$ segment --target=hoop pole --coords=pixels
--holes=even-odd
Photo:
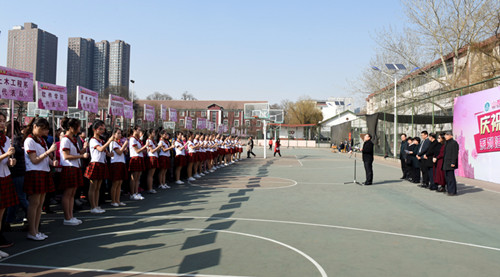
[[[267,151],[266,144],[267,136],[266,132],[267,134],[266,127],[266,121],[264,118],[263,123],[263,132],[264,138],[263,149],[264,153],[263,156],[265,160],[267,157]]]

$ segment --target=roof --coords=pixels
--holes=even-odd
[[[323,123],[331,120],[341,116],[347,113],[357,116],[358,116],[357,114],[349,110],[345,110],[347,111],[344,111],[334,116],[324,120],[318,123],[321,124]]]
[[[272,125],[284,127],[305,127],[316,126],[316,124],[287,124],[273,123],[269,123],[269,125]]]
[[[146,104],[151,105],[160,105],[162,104],[169,108],[182,109],[190,109],[201,110],[206,109],[210,106],[214,104],[220,106],[226,110],[237,109],[244,110],[244,104],[249,103],[268,103],[268,101],[242,101],[220,100],[137,100],[136,102],[140,105]]]

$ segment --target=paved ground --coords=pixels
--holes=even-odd
[[[475,186],[461,185],[458,197],[448,197],[399,180],[401,172],[391,161],[377,161],[374,167],[374,186],[362,186],[343,183],[353,180],[353,159],[345,154],[335,154],[326,149],[283,149],[284,158],[245,159],[227,168],[222,169],[190,185],[177,187],[120,208],[104,207],[109,211],[103,216],[95,216],[83,211],[76,215],[85,222],[77,227],[62,226],[62,215],[44,215],[42,229],[51,237],[43,242],[28,242],[20,232],[6,233],[17,245],[6,250],[13,256],[0,260],[0,275],[33,276],[92,276],[103,275],[126,276],[134,275],[183,276],[498,276],[500,271],[500,194]],[[364,180],[362,165],[358,161],[358,179]]]

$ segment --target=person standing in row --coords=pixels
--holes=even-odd
[[[408,145],[407,138],[406,134],[401,134],[401,140],[400,153],[399,157],[400,159],[401,169],[403,173],[403,176],[399,179],[406,179],[409,177],[407,164],[406,163],[407,155],[406,150],[408,150]]]
[[[184,135],[181,133],[179,133],[176,140],[174,144],[175,150],[175,167],[176,165],[175,174],[176,184],[180,185],[184,184],[184,182],[180,180],[181,172],[183,166],[184,168],[187,164],[184,141],[185,139]]]
[[[434,182],[434,169],[433,158],[439,154],[440,148],[441,145],[437,142],[437,137],[435,133],[431,133],[430,135],[429,133],[429,138],[430,144],[427,152],[424,154],[423,158],[425,166],[425,169],[426,167],[428,171],[429,183],[429,189],[432,190],[437,190],[437,186]]]
[[[143,134],[142,130],[139,126],[135,126],[132,131],[131,136],[129,140],[129,149],[130,157],[129,170],[131,178],[130,183],[130,200],[144,200],[144,196],[140,195],[138,191],[140,182],[140,178],[142,173],[145,169],[144,156],[143,152],[147,151],[147,145],[143,145],[140,139]]]
[[[111,195],[111,206],[116,207],[121,206],[125,206],[126,204],[120,201],[121,186],[124,180],[128,180],[128,171],[126,166],[125,153],[128,148],[128,141],[126,138],[122,144],[122,130],[116,127],[113,133],[115,139],[109,146],[110,150],[109,152],[113,153],[111,158],[110,171],[110,177],[112,184],[110,193]]]
[[[422,131],[421,133],[421,137],[420,146],[416,156],[419,162],[421,174],[422,174],[422,181],[420,185],[419,186],[424,188],[428,188],[429,186],[429,182],[428,169],[425,161],[423,158],[423,156],[427,151],[430,145],[430,142],[428,138],[428,132],[426,131]]]
[[[49,150],[45,141],[42,137],[47,135],[49,131],[49,123],[45,118],[35,117],[28,126],[25,132],[24,146],[25,154],[26,171],[24,187],[24,191],[27,193],[29,202],[28,213],[29,230],[27,236],[29,240],[42,241],[49,237],[39,231],[39,227],[43,204],[46,193],[55,191],[54,183],[50,171],[50,165],[52,162],[50,155],[56,151],[57,147],[54,143]]]
[[[437,191],[440,192],[446,192],[446,185],[445,174],[443,170],[443,164],[444,152],[445,148],[444,145],[445,141],[445,137],[444,133],[438,135],[437,139],[439,146],[440,144],[439,149],[440,149],[438,154],[434,156],[433,160],[434,164],[434,172],[433,170],[434,183],[439,186],[438,187]]]
[[[444,148],[445,146],[443,161],[443,170],[445,171],[446,187],[449,196],[453,196],[457,195],[457,184],[454,171],[458,168],[458,163],[459,145],[453,138],[452,132],[448,131],[445,135],[446,142]]]
[[[61,125],[66,132],[64,137],[60,140],[60,165],[62,166],[61,175],[61,180],[59,184],[60,189],[64,190],[62,201],[64,216],[63,224],[75,226],[80,224],[83,222],[73,216],[74,198],[77,188],[82,187],[83,185],[83,177],[81,173],[81,163],[80,159],[84,159],[88,158],[87,147],[86,141],[80,149],[77,143],[77,134],[79,133],[81,126],[80,120],[72,118],[73,119],[64,118]]]
[[[105,123],[99,119],[93,123],[92,128],[94,133],[89,143],[91,160],[89,166],[88,166],[84,175],[90,181],[89,192],[88,192],[91,209],[91,213],[99,214],[106,212],[99,205],[100,188],[103,180],[107,179],[109,174],[106,162],[106,155],[113,156],[106,151],[108,147],[114,139],[114,135],[111,136],[106,143],[101,138],[105,131]]]
[[[147,193],[152,194],[158,193],[153,187],[153,181],[155,172],[158,167],[159,169],[159,157],[158,152],[161,148],[161,146],[155,144],[154,140],[156,136],[156,131],[153,129],[149,130],[148,138],[146,141],[146,145],[148,149],[147,154],[148,154],[147,163],[148,167],[147,176]]]
[[[19,202],[13,182],[11,177],[11,173],[8,167],[10,166],[14,166],[16,161],[10,158],[9,157],[15,153],[15,148],[11,146],[11,142],[9,138],[5,134],[5,130],[6,116],[2,113],[0,113],[0,153],[1,151],[0,160],[0,238],[5,245],[6,240],[1,232],[1,225],[4,213],[7,208],[17,205]],[[4,258],[10,255],[0,250],[0,258]],[[7,246],[12,246],[14,243],[8,243]]]
[[[366,182],[365,180],[364,185],[372,185],[373,181],[373,167],[372,167],[374,159],[374,150],[373,152],[374,145],[372,141],[371,140],[372,138],[370,134],[366,134],[364,138],[364,142],[363,146],[361,150],[362,154],[362,158],[364,165],[366,177]]]

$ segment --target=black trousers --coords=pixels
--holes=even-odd
[[[424,163],[424,160],[420,159],[422,160],[419,160],[420,168],[420,170],[422,174],[422,183],[426,184],[424,185],[429,185],[429,181],[428,168]]]
[[[457,194],[457,185],[456,181],[455,174],[454,170],[446,170],[445,172],[446,188],[448,193],[451,194]]]
[[[410,169],[411,172],[410,177],[411,177],[413,182],[418,182],[419,184],[420,180],[420,168],[418,167],[413,167],[413,165]]]
[[[366,178],[366,184],[372,184],[373,180],[373,170],[372,163],[373,165],[373,160],[371,161],[363,161],[365,170]]]
[[[409,169],[406,163],[406,160],[401,158],[400,159],[401,167],[403,175],[403,178],[407,178],[410,177],[409,170],[407,169]]]
[[[250,154],[251,154],[255,157],[256,156],[253,152],[253,149],[249,151],[247,151],[247,157],[250,158]]]

